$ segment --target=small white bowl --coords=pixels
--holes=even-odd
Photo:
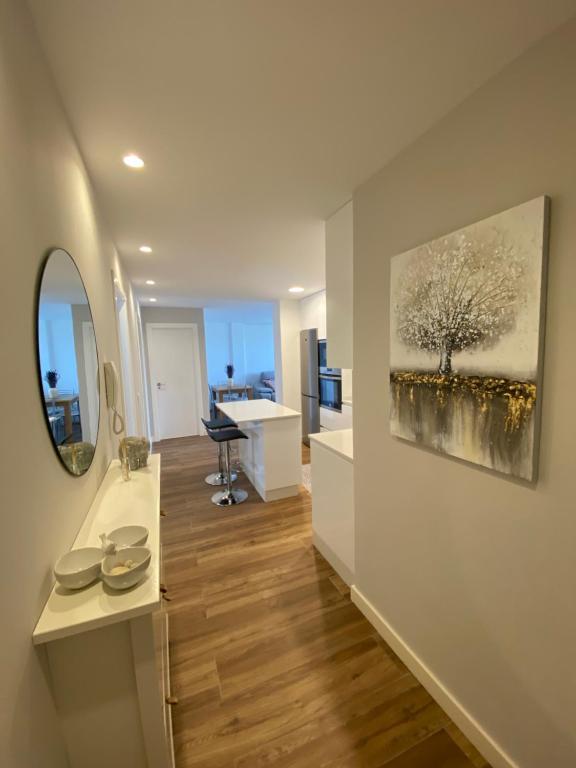
[[[137,525],[121,526],[113,531],[106,537],[115,544],[116,548],[133,547],[142,546],[147,542],[149,531],[145,526]]]
[[[59,559],[54,568],[54,574],[58,582],[63,586],[69,589],[79,589],[91,583],[99,576],[103,554],[101,548],[91,547],[86,547],[70,551]]]
[[[126,547],[112,555],[106,556],[102,562],[101,571],[101,577],[106,584],[114,589],[122,590],[133,586],[139,582],[144,576],[150,562],[151,556],[150,550],[146,547]],[[121,574],[112,574],[111,572],[114,567],[122,564],[130,560],[136,564],[126,572]]]

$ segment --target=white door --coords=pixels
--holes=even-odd
[[[95,445],[98,433],[99,419],[99,383],[98,379],[99,371],[95,336],[92,322],[82,321],[82,335],[83,345],[86,389],[85,398],[81,398],[81,402],[87,403],[88,416],[87,423],[82,422],[82,439]],[[81,409],[81,415],[84,420],[84,415]]]
[[[127,304],[125,300],[119,301],[117,297],[117,315],[120,357],[122,375],[124,402],[124,415],[126,426],[126,435],[133,435],[138,434],[136,423],[136,419],[134,401],[134,385],[131,362]]]
[[[154,427],[154,435],[157,440],[200,434],[201,390],[200,360],[197,328],[194,324],[184,325],[147,324],[147,332]]]

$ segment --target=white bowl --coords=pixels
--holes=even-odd
[[[133,586],[139,582],[144,576],[150,562],[151,556],[151,551],[146,547],[126,547],[112,555],[106,556],[102,562],[101,571],[101,577],[106,584],[114,589],[122,590]],[[115,566],[123,565],[127,561],[132,561],[136,564],[124,573],[118,574],[110,573]]]
[[[101,548],[91,547],[86,547],[70,551],[59,559],[54,568],[54,574],[58,582],[63,586],[69,589],[79,589],[91,583],[99,576],[103,554]]]
[[[115,544],[117,548],[141,546],[145,544],[148,538],[149,531],[145,526],[137,525],[130,525],[128,526],[123,526],[112,531],[107,537],[110,540]]]

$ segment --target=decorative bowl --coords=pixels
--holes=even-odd
[[[96,580],[99,576],[103,554],[101,548],[91,547],[85,547],[70,551],[61,557],[56,564],[54,568],[54,574],[58,583],[69,589],[79,589],[86,586]]]
[[[130,588],[142,580],[149,565],[151,557],[151,551],[146,547],[126,547],[111,555],[106,556],[102,561],[101,570],[101,579],[109,586],[114,589],[121,590]],[[126,570],[121,570],[126,567]]]
[[[139,525],[121,526],[108,534],[107,538],[114,543],[117,549],[128,547],[135,547],[142,546],[147,542],[149,532],[147,527]]]

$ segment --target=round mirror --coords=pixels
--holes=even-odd
[[[44,411],[51,440],[63,465],[71,474],[82,475],[89,469],[94,455],[99,425],[99,387],[97,347],[89,301],[79,272],[71,256],[63,249],[55,249],[49,253],[41,272],[37,308],[37,344],[38,370]]]

